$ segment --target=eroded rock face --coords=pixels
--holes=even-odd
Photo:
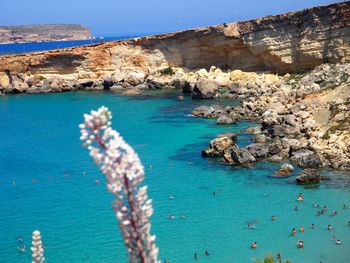
[[[1,89],[11,91],[14,85],[6,85],[7,80],[3,76],[4,71],[13,76],[19,73],[28,75],[32,78],[41,77],[48,79],[60,77],[64,80],[75,83],[82,79],[98,80],[102,83],[110,85],[102,80],[107,76],[112,76],[114,82],[125,82],[124,88],[137,85],[149,78],[156,83],[168,84],[173,80],[181,83],[184,69],[192,71],[202,69],[199,74],[187,77],[192,84],[207,78],[221,86],[233,84],[232,93],[238,92],[250,97],[251,83],[256,82],[257,76],[253,74],[247,74],[241,71],[271,71],[280,73],[310,69],[325,62],[342,62],[350,60],[350,50],[349,46],[350,32],[350,1],[326,6],[317,7],[287,14],[267,17],[254,20],[227,24],[129,40],[97,44],[88,46],[5,57],[0,57],[0,67]],[[313,84],[297,91],[299,97],[315,91],[321,88],[316,75]],[[216,90],[210,89],[203,93],[199,91],[194,97],[212,98]],[[276,76],[270,75],[266,79],[266,83],[272,83],[276,81]],[[277,104],[279,113],[285,111],[285,105]],[[175,72],[166,69],[171,67],[180,69]],[[266,87],[260,86],[260,93],[264,93]],[[191,92],[191,86],[187,82],[186,89]],[[248,84],[239,84],[241,80],[248,81]],[[23,92],[27,89],[21,87],[19,92]],[[275,91],[284,92],[276,87]],[[232,72],[225,72],[228,68]]]

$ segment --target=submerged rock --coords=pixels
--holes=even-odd
[[[294,170],[294,167],[291,165],[287,163],[286,163],[282,165],[279,170],[276,171],[275,174],[280,176],[282,177],[286,177],[291,175]]]
[[[125,91],[121,94],[123,95],[126,96],[136,96],[141,94],[141,92],[137,89],[129,89]]]

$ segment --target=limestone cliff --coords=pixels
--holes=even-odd
[[[78,40],[84,40],[92,38],[91,33],[89,29],[85,27],[80,25],[66,24],[43,24],[41,25],[15,26],[0,26],[0,43],[3,44],[7,43],[30,42],[40,42],[55,41]]]
[[[142,80],[158,78],[161,70],[170,66],[187,72],[202,68],[208,68],[215,66],[223,70],[266,71],[281,73],[307,70],[325,62],[336,63],[350,60],[350,2],[343,2],[326,6],[322,6],[276,16],[271,16],[249,21],[230,23],[215,26],[200,28],[179,32],[127,40],[59,50],[3,57],[0,57],[0,82],[3,92],[22,92],[34,85],[43,85],[42,80],[52,81],[57,78],[64,82],[66,86],[91,80],[104,81],[105,77],[120,80],[124,80],[126,74],[133,72],[142,76]]]

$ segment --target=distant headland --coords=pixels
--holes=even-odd
[[[90,29],[86,27],[81,25],[71,24],[40,24],[38,25],[14,26],[0,26],[0,44],[16,43],[35,42],[63,41],[74,40],[85,40],[94,38],[91,34]]]

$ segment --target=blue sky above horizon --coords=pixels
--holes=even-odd
[[[196,27],[252,19],[264,16],[289,12],[319,5],[325,5],[342,1],[318,0],[224,0],[179,0],[175,1],[153,0],[144,1],[138,0],[119,1],[115,0],[34,0],[26,1],[20,0],[2,1],[1,6],[0,25],[21,25],[63,23],[82,24],[88,26],[95,36],[106,36],[129,35],[159,33],[175,31]]]

